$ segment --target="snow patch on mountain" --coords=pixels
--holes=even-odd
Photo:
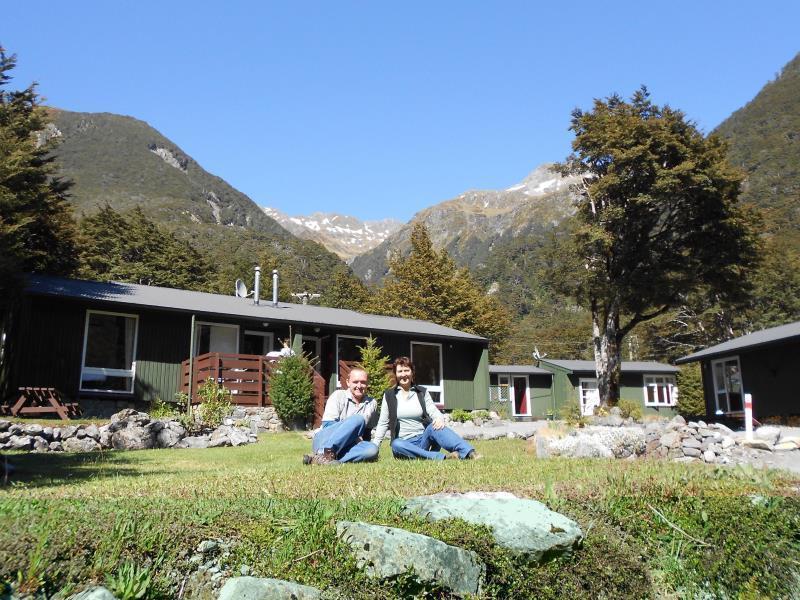
[[[269,207],[262,207],[264,212],[293,234],[317,241],[347,261],[377,246],[402,226],[402,223],[393,219],[386,219],[378,221],[363,221],[355,217],[333,213],[316,213],[306,216],[289,216],[279,210]]]

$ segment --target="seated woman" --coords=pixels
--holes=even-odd
[[[408,357],[399,357],[394,362],[393,368],[397,386],[386,390],[383,397],[378,423],[372,434],[371,441],[379,446],[388,429],[391,435],[391,446],[394,457],[403,459],[420,458],[435,460],[443,460],[447,458],[474,459],[479,458],[473,447],[452,430],[444,426],[444,418],[433,402],[431,396],[424,387],[414,385],[414,365]],[[451,454],[439,453],[440,448]]]

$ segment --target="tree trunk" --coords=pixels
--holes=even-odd
[[[619,323],[619,307],[616,300],[612,301],[610,305],[601,305],[594,299],[592,305],[592,317],[594,352],[599,395],[601,406],[617,405],[620,395],[620,379],[621,367],[620,348],[621,337]]]

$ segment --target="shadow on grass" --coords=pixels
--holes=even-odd
[[[24,453],[2,454],[0,461],[6,461],[13,466],[13,472],[6,482],[0,478],[0,489],[8,489],[17,483],[30,488],[62,485],[109,478],[130,477],[138,477],[145,474],[152,475],[175,473],[174,471],[154,470],[145,457],[137,456],[137,452],[119,452],[104,451],[81,453]]]

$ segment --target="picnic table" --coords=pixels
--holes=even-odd
[[[43,416],[48,415],[57,415],[63,420],[79,416],[80,410],[78,403],[65,402],[61,394],[56,388],[48,387],[19,387],[20,395],[18,400],[7,409],[12,416],[29,415]]]

